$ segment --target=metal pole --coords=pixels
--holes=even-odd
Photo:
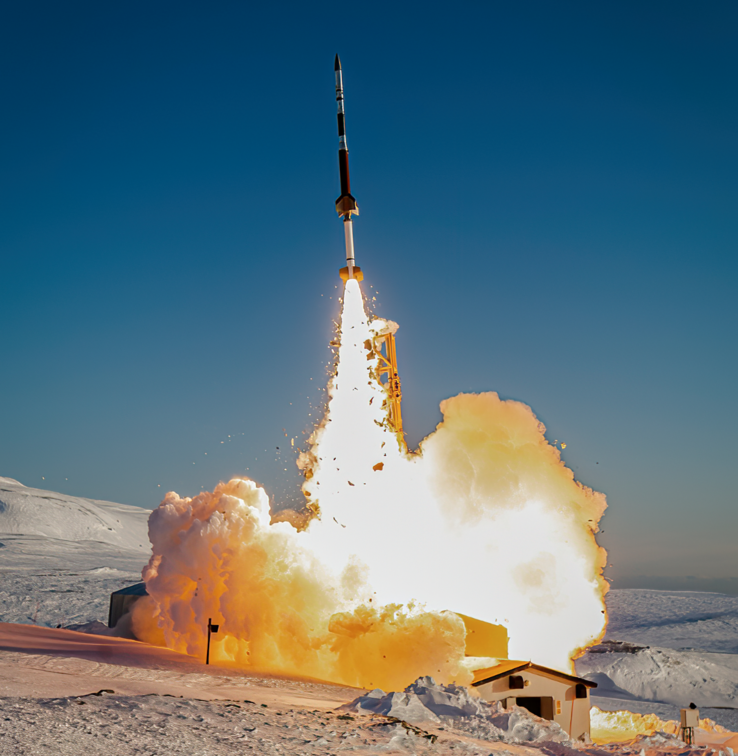
[[[211,617],[208,620],[208,625],[207,629],[208,631],[207,640],[206,663],[206,665],[209,665],[210,640],[211,634]]]

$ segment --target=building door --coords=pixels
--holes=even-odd
[[[525,708],[535,715],[545,719],[553,720],[554,716],[554,702],[552,697],[517,697],[516,702],[518,706]]]

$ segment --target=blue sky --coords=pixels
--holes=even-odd
[[[392,3],[131,3],[29,3],[0,10],[3,117],[0,126],[1,365],[0,473],[32,486],[153,507],[168,489],[190,496],[231,476],[249,473],[282,502],[291,500],[298,481],[283,438],[307,431],[320,412],[343,253],[342,228],[332,205],[338,191],[332,57],[339,51],[343,62],[353,191],[362,209],[355,225],[356,255],[380,315],[399,321],[398,346],[408,440],[415,445],[440,421],[438,402],[461,391],[493,390],[531,405],[554,438],[568,443],[563,456],[581,481],[609,495],[604,536],[616,585],[725,586],[738,576],[735,470],[738,197],[737,6],[730,2]]]

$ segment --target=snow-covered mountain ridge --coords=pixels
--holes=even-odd
[[[13,479],[0,477],[0,535],[37,536],[64,541],[93,541],[132,551],[149,552],[148,519],[151,511],[133,506],[70,496],[54,492],[27,487]]]

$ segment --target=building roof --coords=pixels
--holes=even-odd
[[[111,595],[127,595],[144,596],[148,595],[144,581],[121,589],[112,593]]]
[[[476,687],[527,669],[531,669],[544,676],[557,679],[562,679],[581,684],[591,688],[596,688],[598,684],[589,680],[571,675],[527,661],[513,660],[505,660],[497,665],[475,671],[472,686]]]

